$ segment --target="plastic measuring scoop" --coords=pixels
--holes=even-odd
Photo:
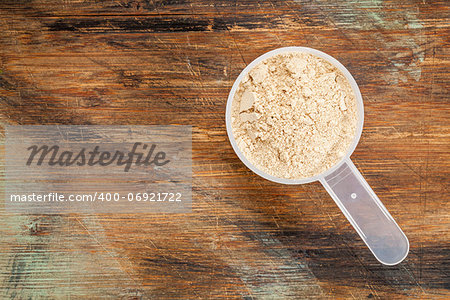
[[[237,155],[244,164],[256,174],[268,180],[283,184],[303,184],[319,180],[325,188],[352,225],[378,261],[386,265],[394,265],[399,263],[407,256],[409,249],[409,243],[408,239],[352,162],[350,158],[359,141],[362,131],[364,118],[363,101],[358,85],[348,70],[339,62],[329,55],[315,49],[304,47],[287,47],[274,50],[264,54],[253,61],[242,71],[234,83],[228,97],[226,111],[226,121],[227,133],[232,146]],[[326,171],[316,176],[297,180],[278,178],[265,173],[258,169],[247,160],[240,150],[233,135],[231,124],[231,114],[232,102],[237,89],[243,77],[261,61],[278,54],[287,52],[297,52],[308,53],[322,58],[338,68],[347,79],[351,86],[357,102],[358,120],[356,133],[351,145],[343,158],[335,165]]]

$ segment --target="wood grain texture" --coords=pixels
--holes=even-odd
[[[449,115],[449,4],[444,1],[275,1],[95,1],[3,0],[0,4],[0,116],[1,124],[174,124],[193,125],[194,213],[183,215],[15,215],[0,212],[0,298],[31,299],[63,298],[185,299],[208,298],[289,298],[304,299],[339,298],[428,299],[449,298],[449,239],[450,120]],[[224,115],[227,96],[235,78],[246,65],[261,54],[281,46],[307,46],[321,50],[335,57],[347,67],[359,84],[365,105],[364,135],[351,158],[410,239],[410,254],[402,264],[391,268],[378,263],[319,183],[296,186],[284,186],[263,180],[244,167],[232,150],[226,135]]]

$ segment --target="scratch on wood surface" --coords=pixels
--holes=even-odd
[[[126,278],[129,282],[129,287],[138,291],[142,288],[142,283],[137,282],[136,277],[131,274],[120,265],[124,263],[130,265],[130,262],[123,256],[119,259],[118,255],[111,250],[106,248],[104,244],[107,237],[103,234],[101,234],[104,230],[102,226],[98,221],[96,216],[90,216],[83,218],[83,222],[77,216],[75,219],[89,235],[103,250],[110,257],[111,257],[113,262]],[[93,231],[88,228],[91,227]]]
[[[419,81],[421,77],[421,65],[424,61],[424,36],[422,30],[423,24],[417,16],[418,12],[418,7],[414,6],[406,6],[404,10],[398,10],[394,11],[384,9],[386,4],[382,1],[346,1],[342,2],[321,0],[309,3],[301,3],[310,9],[323,11],[323,13],[335,26],[343,34],[351,28],[362,30],[370,30],[377,27],[378,31],[366,33],[366,37],[375,43],[375,45],[379,51],[378,55],[389,62],[391,67],[389,73],[383,74],[387,82],[392,82],[396,84],[400,81],[405,82],[410,78]],[[400,31],[410,29],[407,34],[399,35],[394,39],[389,38],[385,32],[388,31]],[[407,52],[391,55],[385,52],[386,50],[391,51],[399,51],[396,49],[407,49]],[[352,44],[352,39],[348,38]]]
[[[276,31],[277,30],[274,30],[270,32],[276,39],[280,47],[286,46],[285,45],[285,44],[280,38]],[[267,15],[263,16],[265,17],[268,23],[270,23],[270,19]],[[281,17],[281,15],[279,18],[280,20],[283,24],[285,27],[285,25]],[[258,1],[258,8],[261,9],[261,5]],[[273,4],[271,0],[269,0],[269,1],[273,8]]]
[[[176,268],[172,268],[179,278],[183,278],[184,277],[182,273]],[[170,263],[172,261],[163,253],[161,253],[162,251],[157,252],[162,254],[159,254],[162,256],[165,261]],[[154,248],[155,249],[159,250],[159,249],[151,239],[150,240],[150,241]],[[196,297],[200,299],[200,296],[197,291],[193,290],[193,294],[194,293]],[[144,247],[151,249],[150,247],[146,246]],[[171,265],[169,264],[168,264],[169,266]]]
[[[225,26],[226,30],[228,34],[231,38],[233,40],[234,46],[241,58],[243,63],[245,67],[247,64],[241,51],[229,27],[227,26]],[[234,22],[236,23],[237,14],[238,4],[237,6],[237,1],[235,1],[235,20]],[[213,5],[217,14],[220,14],[220,12],[214,3]]]
[[[426,291],[425,291],[416,278],[414,274],[410,271],[411,267],[409,263],[410,262],[406,262],[409,268],[409,270],[406,266],[400,266],[413,280],[422,293],[422,295],[427,295]]]
[[[264,260],[270,261],[270,274],[265,275],[275,279],[277,284],[271,281],[262,286],[254,283],[255,279],[254,277],[258,276],[258,272],[252,265],[255,263],[246,255],[231,252],[231,249],[226,248],[230,256],[221,256],[222,259],[226,260],[230,267],[234,267],[237,262],[241,267],[235,271],[240,275],[240,277],[251,291],[250,295],[255,294],[268,296],[280,294],[286,295],[295,294],[291,289],[302,288],[317,296],[325,295],[317,279],[308,267],[307,263],[294,262],[290,262],[291,254],[279,246],[283,245],[275,238],[264,232],[250,231],[238,224],[230,217],[226,214],[222,214],[223,225],[230,224],[239,227],[240,231],[244,238],[256,241],[263,246],[259,248],[264,255]],[[294,287],[289,284],[289,282],[285,282],[286,277],[281,275],[281,270],[291,269],[305,281],[308,282],[308,286],[300,286]],[[205,199],[206,204],[210,206],[215,206]],[[256,252],[252,254],[253,259],[257,254]]]
[[[446,183],[436,183],[431,181],[433,180],[426,178],[428,177],[424,176],[405,161],[396,155],[391,153],[390,156],[405,166],[415,175],[421,180],[422,180],[428,183],[433,183],[439,185],[444,193],[448,191],[448,187],[444,184]],[[376,152],[376,151],[373,147],[369,146],[365,146],[371,151]],[[356,161],[355,164],[357,163]]]

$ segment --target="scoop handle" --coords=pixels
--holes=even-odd
[[[350,159],[346,159],[335,171],[319,180],[331,196],[371,251],[378,261],[386,265],[395,265],[399,263],[407,256],[409,249],[409,241],[390,214],[370,187]]]

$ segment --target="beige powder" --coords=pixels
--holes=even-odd
[[[241,81],[233,100],[231,118],[233,134],[240,150],[253,165],[264,172],[279,178],[300,179],[315,176],[330,168],[344,156],[355,136],[357,124],[357,110],[355,96],[348,81],[338,69],[325,60],[314,55],[298,52],[290,52],[273,56],[259,63]]]

